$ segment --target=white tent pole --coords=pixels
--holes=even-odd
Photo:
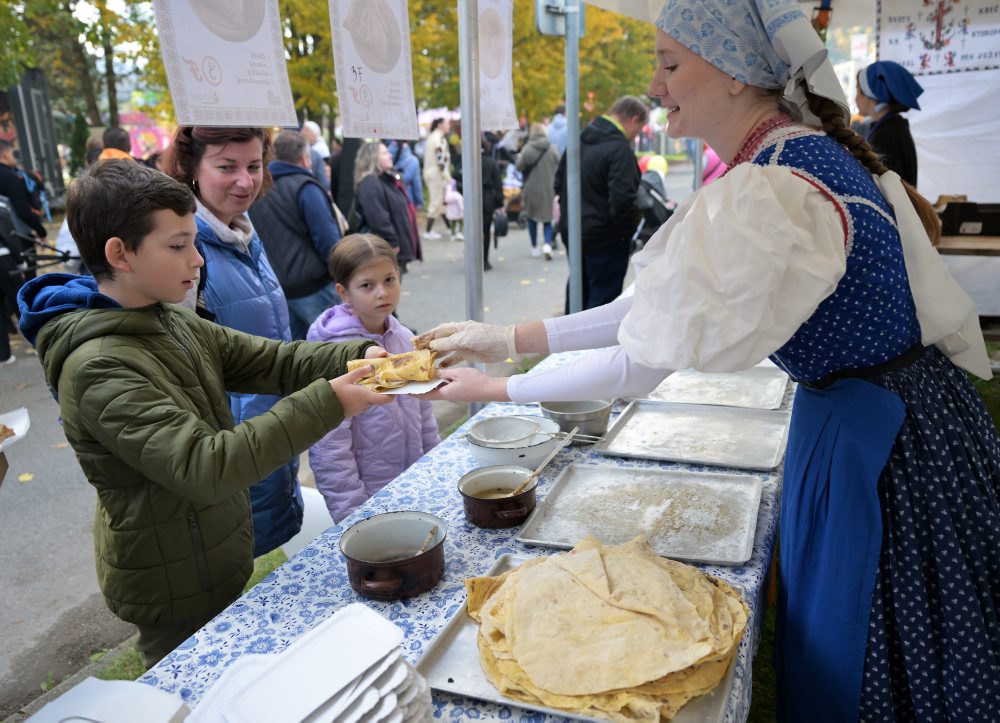
[[[462,185],[464,201],[464,213],[466,296],[467,319],[483,321],[483,278],[482,179],[479,71],[478,0],[459,0],[458,7],[461,125],[462,135]]]
[[[459,59],[460,63],[460,94],[462,142],[462,185],[464,205],[465,263],[466,291],[466,315],[469,320],[483,321],[484,312],[483,295],[483,216],[479,67],[479,40],[478,33],[479,19],[478,0],[458,0]],[[470,417],[481,408],[482,404],[469,404]]]
[[[580,24],[584,0],[576,0],[576,6],[566,5],[565,80],[567,130],[566,161],[567,197],[565,206],[568,214],[568,237],[565,241],[570,258],[569,308],[570,314],[583,309],[581,228],[580,155],[580,132],[579,111],[580,105],[579,82],[579,46]]]

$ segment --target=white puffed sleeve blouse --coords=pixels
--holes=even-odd
[[[512,401],[574,400],[641,395],[651,390],[673,370],[693,368],[705,371],[733,371],[751,367],[781,347],[835,289],[846,268],[845,228],[834,205],[811,184],[782,167],[739,164],[721,178],[688,197],[633,261],[638,271],[633,294],[604,307],[545,321],[550,351],[612,347],[551,370],[513,376],[507,386]]]

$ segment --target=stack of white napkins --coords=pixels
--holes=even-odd
[[[141,720],[150,723],[179,723],[186,720],[189,709],[179,697],[144,684],[130,681],[106,681],[88,677],[43,707],[28,719],[28,723],[63,723],[67,721],[100,721],[104,723],[131,723],[137,720],[137,711],[142,711]]]
[[[306,633],[278,655],[246,655],[231,665],[214,684],[187,719],[191,723],[274,723],[278,721],[293,721],[353,723],[398,723],[430,720],[432,716],[430,691],[424,678],[402,658],[400,646],[403,636],[399,628],[362,604],[356,603],[341,609],[330,618]]]

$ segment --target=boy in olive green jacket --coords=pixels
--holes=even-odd
[[[299,342],[290,344],[248,335],[208,322],[175,305],[197,284],[203,260],[195,247],[195,200],[190,190],[164,174],[127,160],[99,162],[70,186],[67,202],[68,224],[92,278],[50,273],[30,281],[19,293],[22,332],[36,347],[50,387],[59,401],[65,432],[89,481],[99,491],[94,533],[98,580],[108,606],[119,618],[138,625],[138,647],[149,668],[237,598],[253,570],[253,536],[248,487],[307,449],[341,421],[391,399],[354,383],[371,370],[369,366],[345,375],[347,360],[385,354],[370,342],[331,344]],[[226,391],[288,395],[266,413],[235,426]]]

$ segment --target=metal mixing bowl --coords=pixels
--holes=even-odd
[[[562,431],[569,432],[575,427],[579,427],[579,433],[599,437],[606,433],[613,404],[613,400],[593,400],[591,401],[552,402],[540,403],[541,412],[543,416],[556,422]]]

